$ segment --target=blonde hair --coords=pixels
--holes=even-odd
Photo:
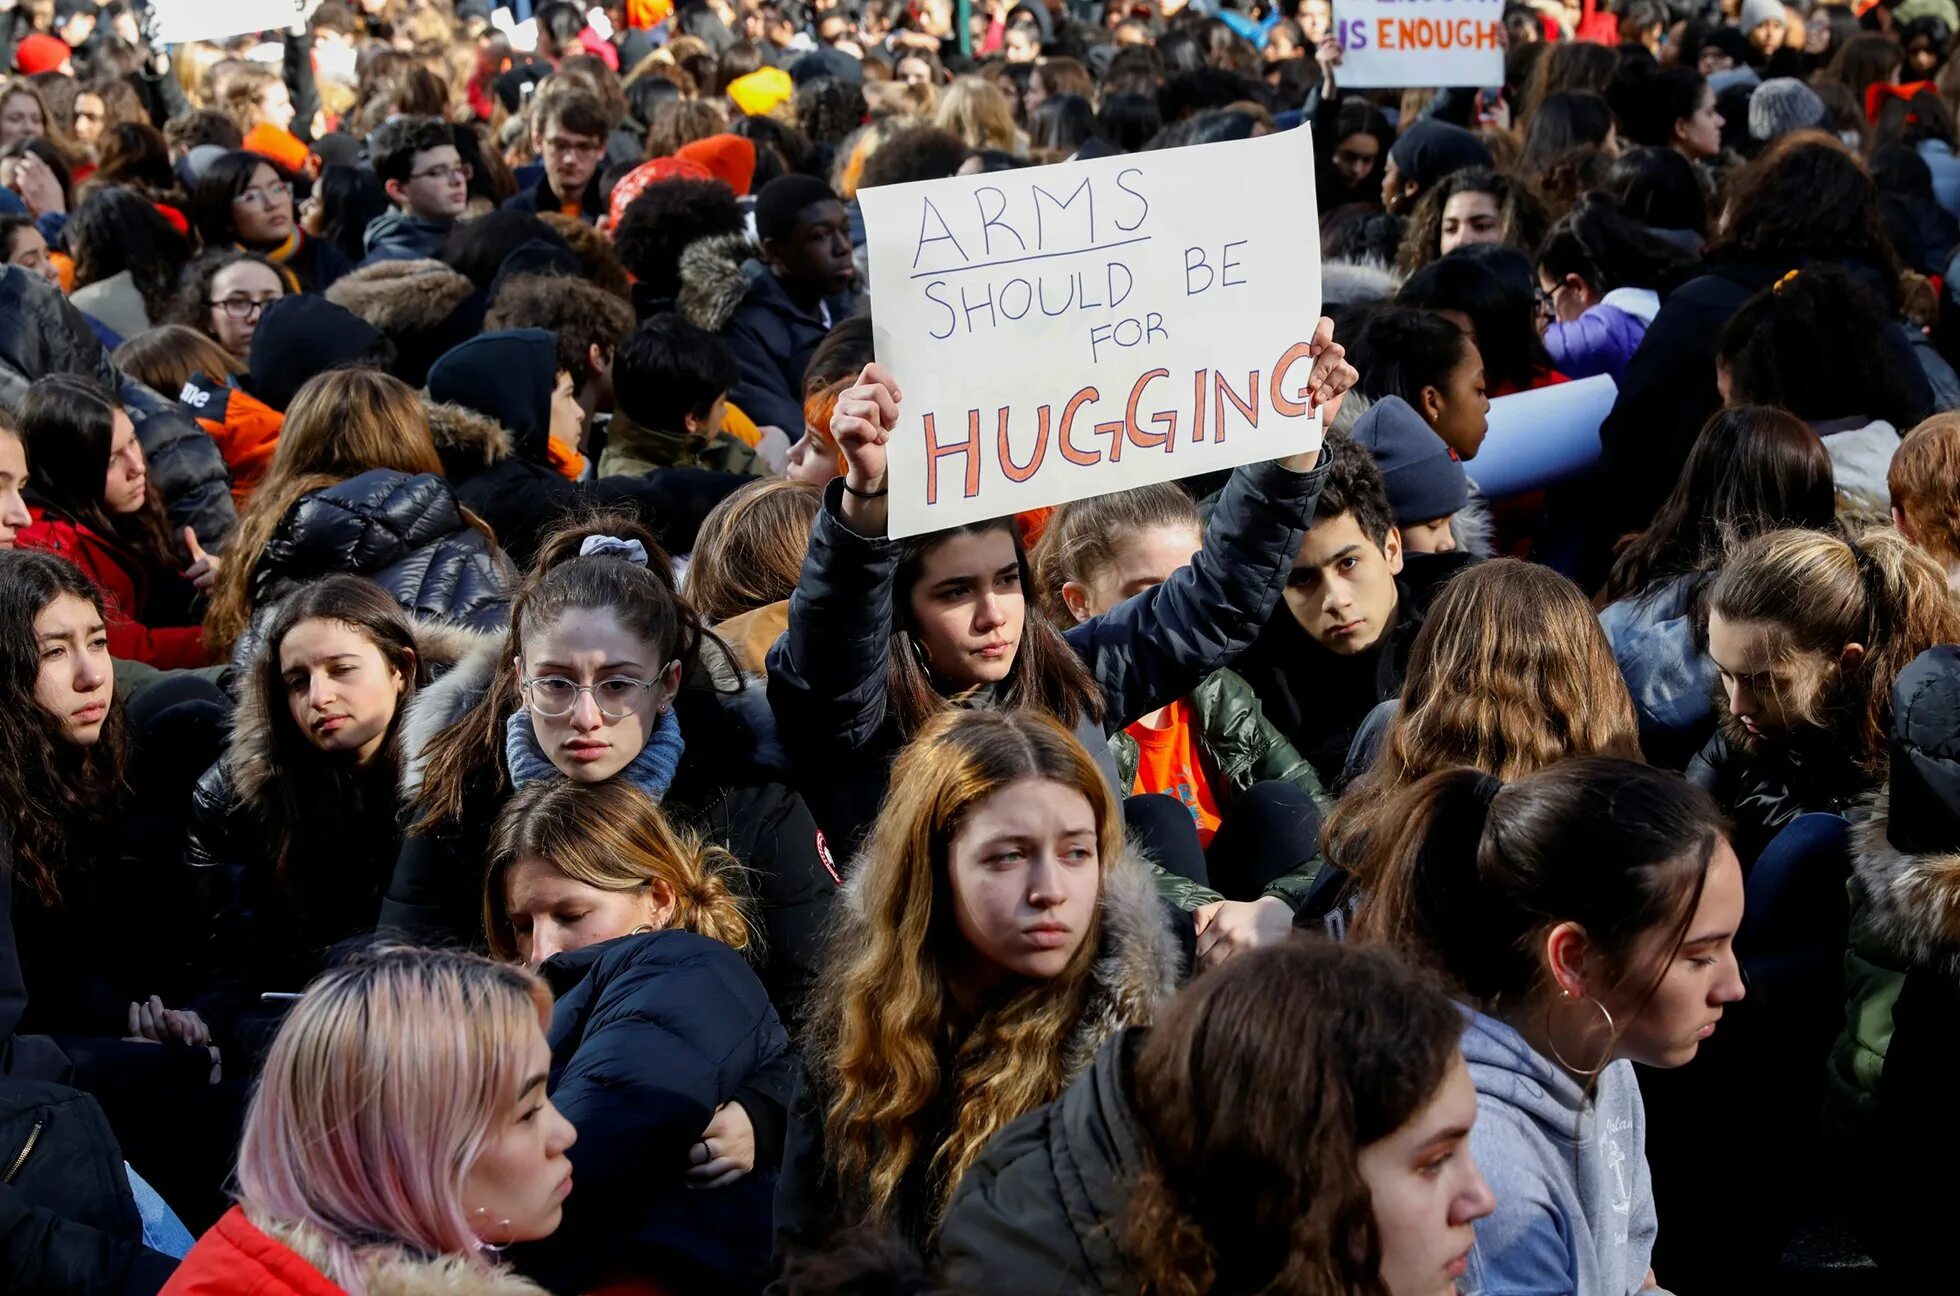
[[[282,75],[255,64],[243,63],[227,67],[221,74],[213,76],[213,84],[219,107],[239,128],[242,133],[248,133],[258,124],[262,98],[273,86],[285,84]]]
[[[1204,527],[1197,508],[1188,493],[1175,483],[1160,483],[1063,504],[1051,517],[1031,556],[1040,609],[1058,626],[1069,627],[1076,622],[1063,597],[1063,586],[1071,581],[1087,585],[1116,561],[1118,555],[1138,534],[1156,527],[1188,527],[1201,535]]]
[[[475,1270],[492,1270],[462,1198],[468,1177],[497,1125],[528,1083],[531,1048],[550,1021],[551,995],[537,978],[522,969],[458,951],[381,946],[315,978],[286,1017],[271,1046],[247,1115],[238,1159],[237,1199],[255,1223],[306,1227],[325,1244],[324,1275],[352,1296],[366,1296],[370,1268],[405,1253],[456,1258]]]
[[[937,114],[937,126],[958,136],[971,148],[1016,152],[1018,135],[1011,106],[1005,94],[997,87],[977,76],[961,76],[944,91]]]
[[[1067,1081],[1067,1043],[1084,1010],[1104,941],[1100,908],[1081,946],[1056,979],[1014,983],[983,1006],[962,1038],[948,1039],[956,1017],[947,967],[966,954],[953,920],[948,851],[967,817],[979,804],[1020,779],[1052,780],[1080,792],[1095,813],[1099,867],[1105,876],[1123,841],[1119,806],[1088,753],[1058,721],[1037,711],[948,710],[928,721],[896,760],[888,795],[856,869],[858,913],[835,925],[808,1019],[812,1073],[827,1097],[825,1141],[833,1187],[862,1215],[849,1223],[890,1223],[895,1197],[916,1162],[925,1159],[931,1218],[935,1221],[988,1140],[1012,1120],[1059,1096]],[[937,1146],[929,1144],[939,1110],[950,1114],[951,1129]],[[1148,1012],[1144,1005],[1125,1005],[1132,1019]],[[950,1070],[941,1070],[950,1044]]]
[[[645,889],[658,880],[671,889],[677,904],[671,925],[748,952],[755,943],[743,902],[731,884],[741,868],[727,851],[704,843],[698,836],[674,826],[652,799],[634,785],[618,779],[588,785],[554,778],[520,787],[501,812],[493,829],[484,905],[485,925],[492,953],[501,960],[517,958],[517,946],[507,908],[504,883],[511,866],[524,859],[540,859],[571,880],[602,891],[623,892]]]
[[[1926,419],[1906,434],[1892,458],[1887,477],[1892,506],[1900,511],[1919,545],[1943,565],[1960,560],[1960,413],[1943,413]]]
[[[783,478],[763,478],[741,488],[719,502],[701,524],[682,591],[710,626],[788,598],[798,583],[813,526],[822,501],[821,490],[807,483]]]
[[[227,653],[248,624],[252,609],[251,580],[258,559],[283,517],[303,496],[375,469],[441,476],[442,468],[419,396],[400,380],[371,369],[340,369],[316,375],[297,391],[287,410],[272,461],[240,517],[228,549],[233,560],[222,565],[204,621],[206,643],[214,652]]]

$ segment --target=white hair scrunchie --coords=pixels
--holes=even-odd
[[[579,556],[608,556],[621,558],[644,567],[648,565],[648,553],[643,543],[637,540],[603,535],[593,535],[585,538],[580,547]]]

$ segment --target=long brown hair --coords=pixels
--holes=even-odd
[[[1071,581],[1088,584],[1115,562],[1117,554],[1133,537],[1152,528],[1182,526],[1201,534],[1204,526],[1191,496],[1176,483],[1160,483],[1063,504],[1053,513],[1032,555],[1035,585],[1041,610],[1057,625],[1065,627],[1076,623],[1063,597],[1063,586]]]
[[[1777,628],[1781,659],[1774,668],[1775,679],[1807,723],[1831,732],[1840,748],[1866,773],[1882,778],[1888,765],[1892,685],[1906,665],[1929,647],[1960,642],[1960,620],[1940,566],[1889,527],[1869,530],[1852,542],[1825,532],[1790,529],[1769,532],[1740,547],[1722,568],[1709,593],[1708,608],[1732,623],[1765,623]],[[1805,657],[1827,661],[1823,679],[1800,679]],[[1848,669],[1839,664],[1845,646],[1862,644],[1864,655]]]
[[[744,486],[719,502],[701,523],[683,590],[706,624],[715,624],[788,598],[797,584],[822,496],[817,487],[785,478],[764,478]]]
[[[1412,644],[1404,693],[1374,765],[1346,792],[1325,826],[1328,858],[1353,872],[1365,863],[1366,841],[1382,823],[1395,794],[1433,771],[1464,764],[1508,781],[1571,756],[1639,757],[1638,729],[1631,698],[1596,617],[1576,585],[1546,567],[1498,558],[1472,567],[1450,581],[1437,598]]]
[[[1180,995],[1136,1050],[1132,1087],[1144,1165],[1120,1223],[1137,1290],[1147,1296],[1200,1296],[1214,1292],[1318,1292],[1388,1296],[1380,1276],[1381,1242],[1358,1159],[1363,1149],[1400,1129],[1433,1099],[1457,1057],[1463,1016],[1436,980],[1387,952],[1298,934],[1279,944],[1236,957]]]
[[[1102,691],[1070,646],[1032,605],[1036,587],[1021,537],[1012,517],[1003,517],[900,541],[900,561],[893,587],[894,632],[891,638],[887,672],[887,704],[902,736],[917,734],[928,720],[953,705],[933,677],[924,648],[911,635],[910,591],[921,577],[926,558],[936,547],[957,536],[1004,532],[1012,539],[1023,596],[1030,602],[1013,666],[1000,700],[1005,707],[1035,707],[1074,727],[1086,717],[1101,719],[1104,707]]]
[[[440,475],[442,471],[422,403],[410,387],[387,374],[365,369],[340,369],[318,374],[298,390],[287,410],[273,459],[240,518],[227,551],[234,557],[221,567],[204,622],[206,643],[214,652],[227,653],[249,622],[253,606],[252,579],[260,556],[285,514],[306,495],[376,469]]]
[[[165,324],[140,333],[122,343],[111,356],[117,368],[169,399],[176,400],[191,378],[201,376],[214,383],[227,383],[234,365],[230,355],[213,338],[183,324]]]
[[[693,674],[704,636],[697,613],[676,591],[671,563],[650,531],[629,514],[593,513],[560,527],[542,542],[532,566],[512,600],[510,622],[490,685],[468,711],[433,737],[423,752],[409,754],[426,761],[426,775],[410,803],[413,833],[426,833],[461,819],[478,799],[501,796],[511,785],[503,757],[503,726],[523,701],[517,663],[526,632],[554,624],[567,610],[609,609],[630,632],[656,645],[664,661],[681,663],[682,680]],[[585,538],[602,535],[641,543],[649,557],[644,565],[613,554],[580,555]]]
[[[862,1204],[862,1223],[889,1223],[900,1185],[923,1159],[934,1221],[986,1142],[1008,1122],[1057,1097],[1065,1085],[1065,1045],[1087,1001],[1104,931],[1100,912],[1066,969],[1052,981],[1014,983],[959,1026],[947,968],[965,946],[954,922],[949,849],[970,812],[988,798],[1019,779],[1049,779],[1082,793],[1095,813],[1099,867],[1105,875],[1123,840],[1119,806],[1087,752],[1055,719],[1035,711],[944,711],[929,720],[896,761],[888,795],[852,881],[859,912],[833,926],[831,944],[811,1002],[809,1058],[817,1081],[827,1093],[826,1144],[833,1183]],[[943,1104],[953,1124],[940,1142],[927,1114]]]
[[[670,887],[677,903],[671,927],[703,935],[739,950],[751,950],[753,929],[732,880],[741,867],[726,850],[704,843],[699,836],[674,825],[651,798],[624,779],[588,784],[553,778],[522,787],[505,806],[493,830],[484,902],[485,925],[492,954],[505,961],[517,958],[517,944],[506,904],[505,879],[511,866],[525,858],[541,859],[575,882],[604,891],[621,892],[646,889],[657,879]]]

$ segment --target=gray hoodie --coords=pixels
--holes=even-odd
[[[1615,1061],[1600,1075],[1591,1101],[1570,1074],[1536,1053],[1512,1027],[1482,1014],[1473,1014],[1461,1044],[1479,1099],[1478,1117],[1471,1136],[1472,1153],[1496,1197],[1496,1212],[1476,1223],[1476,1240],[1462,1287],[1467,1296],[1622,1296],[1639,1291],[1649,1272],[1657,1223],[1644,1145],[1644,1109],[1631,1062]]]

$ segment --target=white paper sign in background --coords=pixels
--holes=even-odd
[[[1061,165],[860,190],[868,238],[876,353],[904,393],[900,424],[889,445],[891,535],[899,537],[1310,450],[1320,443],[1320,419],[1307,413],[1308,347],[1321,305],[1312,139],[1305,127],[1255,140],[1218,143]]]
[[[164,44],[222,40],[238,35],[288,28],[300,20],[302,10],[298,0],[151,0],[151,8],[155,14],[157,39]]]
[[[1334,15],[1344,54],[1335,76],[1341,88],[1467,87],[1482,88],[1504,85],[1505,38],[1502,23],[1504,0],[1336,0]]]

